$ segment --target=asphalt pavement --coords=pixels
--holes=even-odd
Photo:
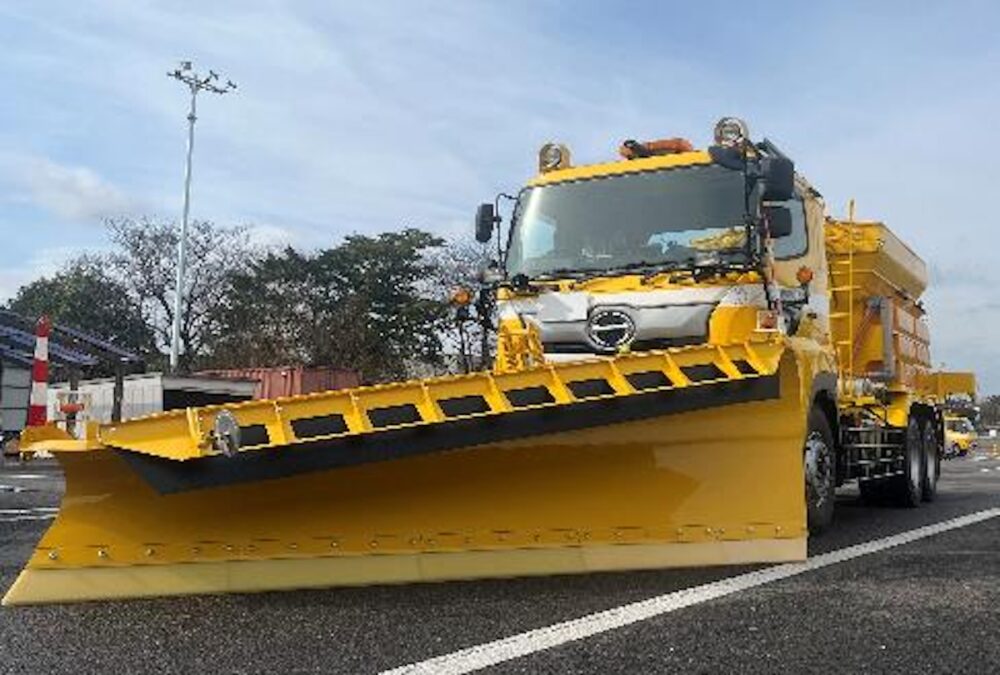
[[[757,568],[747,566],[503,580],[7,608],[0,609],[0,673],[78,672],[367,673],[401,666],[638,601],[732,577]],[[720,598],[501,663],[491,669],[500,672],[650,673],[655,672],[1000,672],[1000,518],[995,518]],[[914,510],[865,506],[850,489],[839,495],[836,528],[809,544],[813,556],[1000,506],[1000,460],[984,454],[944,463],[938,501]],[[54,463],[38,461],[0,466],[0,589],[9,587],[47,523],[63,486]]]

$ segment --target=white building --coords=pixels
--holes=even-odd
[[[23,359],[0,354],[0,442],[16,435],[25,427],[30,390],[30,362],[26,363]]]
[[[175,409],[253,399],[256,381],[185,375],[168,375],[160,373],[125,375],[123,383],[122,420]],[[111,421],[114,395],[114,378],[102,378],[80,381],[78,389],[85,399],[85,418],[106,423]],[[70,388],[69,384],[64,382],[50,385],[48,389],[48,419],[57,419],[60,394],[64,399]]]

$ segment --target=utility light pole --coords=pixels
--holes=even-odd
[[[169,363],[171,372],[178,372],[180,345],[181,319],[183,303],[187,245],[194,136],[194,126],[196,119],[196,97],[201,90],[217,94],[225,94],[238,88],[234,82],[227,80],[224,85],[219,84],[219,75],[210,69],[208,76],[201,76],[193,69],[191,61],[182,61],[179,68],[167,73],[169,77],[176,79],[189,87],[190,93],[190,105],[188,117],[188,134],[182,222],[178,248],[178,255],[176,277],[176,289],[172,327]]]

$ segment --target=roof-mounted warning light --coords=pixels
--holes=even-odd
[[[539,150],[539,171],[543,173],[560,169],[568,168],[571,164],[571,158],[569,149],[566,145],[558,143],[547,143]]]
[[[714,139],[716,144],[725,147],[734,147],[743,145],[750,137],[747,124],[741,119],[734,117],[723,117],[716,124],[714,130]]]
[[[639,142],[631,139],[624,141],[619,149],[620,155],[628,160],[654,156],[674,154],[693,151],[693,145],[685,138],[669,138],[643,142]]]

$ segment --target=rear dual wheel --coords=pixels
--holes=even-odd
[[[920,415],[911,415],[907,425],[902,474],[890,478],[889,485],[895,502],[904,507],[916,507],[923,501],[930,502],[936,498],[938,480],[940,473],[941,454],[933,421]]]
[[[924,437],[923,426],[917,416],[911,415],[907,425],[903,450],[903,461],[900,473],[888,479],[886,486],[896,504],[906,507],[918,507],[922,499],[922,495],[924,456]]]
[[[936,431],[932,420],[926,419],[921,423],[922,431],[922,440],[923,460],[921,470],[921,496],[923,501],[930,502],[936,498],[938,480],[940,473],[941,452]]]

